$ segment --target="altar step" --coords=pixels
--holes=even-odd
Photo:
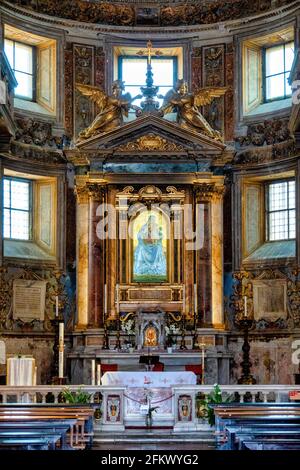
[[[114,432],[104,432],[96,431],[93,440],[93,449],[100,450],[140,450],[186,450],[213,450],[215,447],[215,439],[213,431],[200,431],[188,433],[175,433],[168,429],[164,430],[155,430],[139,429],[137,430],[129,429],[124,432],[119,434]]]

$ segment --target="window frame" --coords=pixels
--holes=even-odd
[[[12,209],[11,204],[11,184],[10,187],[10,207],[6,207],[4,204],[4,191],[2,201],[3,213],[3,233],[2,231],[3,240],[8,240],[24,242],[33,242],[33,181],[29,179],[16,177],[12,176],[5,176],[4,174],[3,181],[7,180],[11,181],[26,182],[29,187],[29,210],[19,209]],[[9,237],[4,237],[4,211],[5,209],[10,211],[10,223],[11,221],[11,210],[17,210],[21,212],[28,212],[29,216],[28,218],[29,222],[29,229],[28,231],[29,235],[28,239],[24,239]],[[10,235],[11,233],[11,222],[10,224]]]
[[[118,56],[118,80],[122,80],[123,73],[122,75],[123,67],[123,60],[126,59],[139,59],[144,60],[146,64],[148,59],[148,57],[147,56],[125,55],[122,55]],[[156,60],[172,59],[173,63],[173,87],[174,87],[178,79],[178,59],[177,55],[173,56],[164,56],[152,57]],[[146,71],[145,73],[145,83],[141,85],[133,84],[129,85],[125,83],[125,86],[145,86],[146,84]],[[156,85],[155,82],[155,77],[154,80],[154,85]]]
[[[278,43],[271,46],[262,46],[262,80],[263,78],[262,87],[262,93],[263,103],[269,103],[284,100],[290,98],[293,94],[286,94],[286,82],[284,79],[284,95],[273,98],[267,99],[267,79],[275,76],[284,75],[290,71],[286,70],[286,60],[285,53],[286,45],[293,43],[294,45],[294,54],[295,52],[295,40],[289,40],[291,41]],[[280,73],[270,75],[266,76],[266,71],[267,51],[276,47],[280,47],[283,46],[284,55],[284,71]]]
[[[295,237],[290,237],[290,224],[289,215],[290,211],[294,210],[296,214],[296,194],[295,192],[295,204],[293,208],[289,208],[289,192],[287,199],[287,209],[269,210],[270,203],[269,200],[269,189],[272,184],[283,183],[295,182],[295,191],[296,189],[296,178],[281,178],[283,179],[274,180],[265,182],[264,186],[265,190],[265,215],[264,219],[265,227],[265,243],[272,243],[276,242],[285,241],[296,240],[297,235],[295,232]],[[288,212],[288,238],[270,240],[270,230],[269,215],[276,212]]]
[[[14,96],[19,99],[31,102],[36,102],[37,98],[37,53],[36,46],[9,38],[10,37],[5,37],[4,40],[4,48],[5,46],[5,41],[11,41],[13,44],[13,65],[11,65],[11,67],[15,75],[15,72],[22,73],[26,75],[32,76],[32,98],[27,97],[23,95],[15,94]],[[26,72],[22,72],[14,68],[15,62],[15,45],[18,44],[31,48],[32,52],[32,74]]]

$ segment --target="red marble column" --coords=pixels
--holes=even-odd
[[[100,204],[103,203],[105,190],[102,186],[95,184],[89,184],[89,234],[88,279],[88,324],[89,328],[96,328],[103,327],[104,309],[104,286],[105,264],[104,241],[97,236],[97,224],[99,223],[100,217],[97,213],[97,209]]]

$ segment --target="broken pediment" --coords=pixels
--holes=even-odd
[[[75,164],[79,164],[83,157],[87,163],[93,160],[122,160],[133,161],[135,157],[141,158],[144,154],[147,159],[152,157],[174,160],[192,159],[219,160],[223,162],[231,161],[232,155],[232,149],[228,147],[222,142],[213,139],[203,134],[197,133],[183,128],[177,124],[153,115],[147,115],[141,117],[107,133],[98,135],[83,141],[77,143],[76,148],[67,152],[69,160]]]

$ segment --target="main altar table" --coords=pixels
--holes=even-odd
[[[141,405],[145,404],[148,396],[150,399],[152,407],[158,406],[157,412],[153,416],[155,421],[160,425],[167,424],[174,416],[172,386],[196,385],[197,381],[196,375],[192,372],[185,371],[167,372],[142,372],[138,371],[134,372],[117,371],[115,372],[106,372],[102,378],[102,385],[107,386],[127,386],[124,398],[124,417],[126,425],[137,425],[144,421],[144,417],[141,414]]]

